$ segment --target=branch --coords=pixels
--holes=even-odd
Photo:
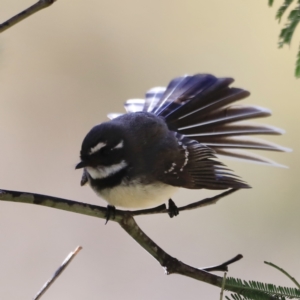
[[[227,272],[228,270],[228,265],[238,261],[239,260],[243,258],[243,257],[240,253],[233,258],[219,265],[203,268],[201,269],[209,272],[216,271],[220,271]]]
[[[143,232],[133,218],[135,212],[128,211],[116,210],[115,217],[112,221],[116,222],[139,244],[152,256],[158,261],[165,270],[166,274],[180,274],[186,276],[220,287],[222,286],[222,277],[211,274],[204,270],[192,267],[178,260],[167,253],[161,248]],[[105,219],[107,210],[105,207],[98,206],[64,199],[45,195],[5,190],[0,190],[0,200],[12,202],[33,204],[45,206],[68,211]],[[215,197],[209,198],[178,209],[181,210],[191,209],[216,203],[221,197],[230,194],[236,190],[229,190]],[[226,265],[238,260],[242,257],[239,255],[233,259],[218,266],[207,268],[207,270],[216,270],[220,268],[224,269]],[[234,292],[238,292],[238,288],[235,286],[226,285],[226,289]],[[167,211],[165,207],[161,206],[152,210],[156,209],[158,213],[166,213]],[[148,214],[150,210],[144,210],[145,214]],[[138,215],[142,215],[142,211],[138,211]]]
[[[11,202],[15,202],[39,205],[68,211],[105,219],[106,219],[107,209],[106,207],[99,206],[86,203],[79,202],[62,198],[45,195],[41,194],[22,192],[18,191],[4,190],[0,190],[0,200],[5,201]],[[128,214],[132,216],[146,215],[153,214],[168,213],[168,209],[167,209],[165,204],[152,208],[132,211],[126,210],[115,210],[115,217],[113,221],[119,222],[124,216]],[[183,211],[195,209],[206,206],[210,205],[215,204],[221,199],[237,191],[236,189],[230,189],[213,197],[204,199],[178,208],[179,211]]]
[[[28,8],[1,24],[0,25],[0,33],[8,29],[14,25],[18,23],[35,13],[53,4],[56,0],[39,0],[38,2]]]

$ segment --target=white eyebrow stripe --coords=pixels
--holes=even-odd
[[[123,144],[124,144],[122,139],[113,149],[118,149],[123,148]]]
[[[100,142],[98,144],[90,149],[89,154],[92,154],[98,151],[102,148],[106,146],[106,143]]]

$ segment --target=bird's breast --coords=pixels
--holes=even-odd
[[[119,207],[130,208],[144,208],[153,207],[164,203],[171,198],[178,188],[176,187],[159,182],[156,182],[148,184],[144,184],[137,180],[129,182],[123,180],[120,185],[115,186],[111,188],[105,188],[98,191],[94,186],[93,188],[98,195],[103,198],[111,205]]]

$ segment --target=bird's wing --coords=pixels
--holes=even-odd
[[[223,164],[216,159],[215,152],[210,148],[195,141],[185,137],[184,136],[174,132],[175,137],[178,143],[178,150],[176,155],[171,157],[173,158],[165,163],[165,167],[161,174],[158,174],[157,178],[164,183],[175,186],[192,189],[198,189],[202,188],[209,189],[246,188],[250,187]]]

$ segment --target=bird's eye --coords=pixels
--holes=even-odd
[[[104,148],[100,149],[100,154],[106,156],[110,153],[111,149],[107,147],[102,147]]]

